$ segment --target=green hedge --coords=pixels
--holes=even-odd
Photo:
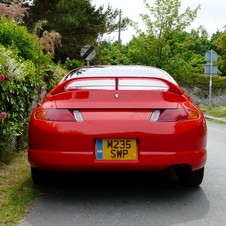
[[[16,137],[17,136],[22,135],[24,130],[26,126],[26,120],[28,116],[32,100],[37,92],[36,91],[37,86],[41,86],[42,80],[37,76],[34,63],[28,60],[25,61],[20,58],[17,53],[9,48],[5,48],[4,46],[0,45],[0,72],[2,78],[0,82],[0,113],[5,113],[7,117],[0,119],[0,155],[3,159],[7,153],[12,151]]]
[[[18,145],[26,144],[27,123],[34,97],[39,94],[43,88],[48,90],[52,88],[57,81],[59,76],[61,76],[63,72],[60,67],[52,63],[50,56],[44,55],[40,45],[33,35],[27,32],[26,28],[18,25],[12,21],[7,21],[3,16],[0,20],[0,161],[7,161],[14,152],[18,149]]]
[[[190,74],[192,75],[182,76],[174,76],[175,80],[183,87],[185,87],[192,90],[196,87],[197,88],[200,90],[198,94],[201,97],[207,97],[209,92],[209,87],[210,77],[206,75],[200,74]],[[226,77],[218,76],[213,76],[212,79],[212,94],[215,95],[226,95]]]
[[[24,59],[25,60],[31,60],[35,63],[36,63],[41,60],[41,57],[43,57],[43,53],[40,51],[41,47],[39,43],[38,41],[37,43],[36,37],[31,34],[27,31],[26,27],[22,26],[18,26],[14,21],[10,20],[8,20],[4,17],[0,17],[0,44],[1,44],[7,48],[9,48],[8,47],[12,49],[17,50],[18,56]]]

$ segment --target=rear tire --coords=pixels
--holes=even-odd
[[[193,171],[185,173],[185,174],[179,176],[178,179],[179,184],[185,186],[191,186],[195,187],[200,185],[202,183],[204,175],[204,166],[203,168]]]
[[[38,184],[43,184],[47,182],[47,177],[45,171],[41,170],[31,167],[31,175],[33,182],[33,183]]]

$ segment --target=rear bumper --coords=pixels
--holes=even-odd
[[[176,122],[150,122],[146,120],[134,120],[130,119],[116,120],[105,119],[93,120],[89,119],[83,122],[57,122],[37,120],[34,118],[30,120],[29,133],[29,146],[28,155],[30,163],[32,167],[45,170],[74,172],[79,171],[143,171],[164,170],[173,165],[182,164],[187,164],[194,170],[201,168],[205,165],[207,156],[206,147],[207,130],[204,119]],[[103,160],[96,160],[96,139],[137,139],[137,160],[114,160],[109,161]],[[144,117],[139,114],[134,117]]]
[[[179,164],[186,164],[190,166],[192,170],[195,170],[201,168],[205,165],[207,157],[207,152],[204,148],[204,150],[173,152],[140,152],[139,155],[138,160],[127,161],[121,160],[112,161],[96,160],[93,152],[70,152],[48,151],[29,149],[28,154],[29,161],[32,167],[45,170],[54,171],[70,172],[87,171],[147,171],[164,170],[171,166]]]

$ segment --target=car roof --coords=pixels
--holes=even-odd
[[[152,77],[157,78],[161,78],[169,81],[175,84],[177,84],[175,80],[165,71],[161,69],[154,67],[149,66],[129,65],[100,65],[96,66],[87,66],[75,69],[71,71],[63,78],[61,82],[63,82],[69,79],[79,77],[121,77],[119,76],[127,77],[125,76],[134,77],[147,77],[151,78]]]

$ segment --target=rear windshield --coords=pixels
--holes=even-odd
[[[69,84],[68,86],[64,89],[68,91],[71,90],[95,90],[93,89],[100,90],[158,90],[167,91],[170,87],[165,83],[163,81],[151,79],[128,78],[119,78],[116,80],[115,78],[111,78],[103,79],[104,78],[98,79],[93,79],[95,78],[88,80],[87,79],[83,80],[74,81]]]
[[[137,78],[141,77],[154,78],[161,78],[169,81],[172,83],[177,84],[176,82],[167,72],[157,68],[146,66],[123,65],[122,65],[107,65],[103,66],[96,66],[84,67],[75,69],[70,72],[63,78],[62,82],[63,82],[70,79],[80,77],[80,78],[101,77],[129,77],[133,77]]]

